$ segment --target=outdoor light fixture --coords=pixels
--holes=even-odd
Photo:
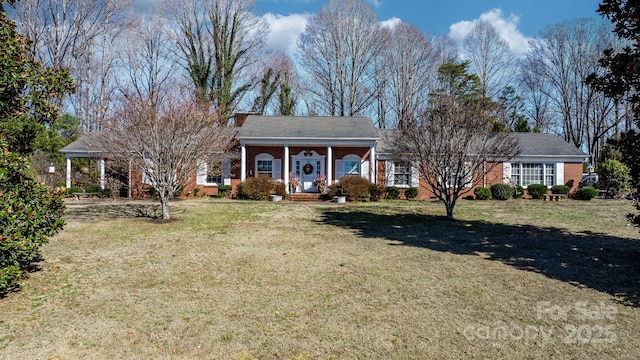
[[[590,163],[587,167],[587,169],[588,173],[592,173],[594,170],[594,168]]]

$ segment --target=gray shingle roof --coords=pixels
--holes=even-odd
[[[240,140],[253,138],[267,139],[356,139],[369,140],[378,138],[378,134],[372,120],[367,117],[329,117],[307,116],[302,117],[290,116],[271,116],[249,115],[238,132],[238,136]]]
[[[571,144],[565,141],[557,135],[544,133],[512,133],[512,135],[516,137],[520,146],[520,156],[560,156],[581,157],[583,158],[589,156]]]
[[[98,153],[103,152],[103,150],[96,138],[92,136],[88,135],[81,135],[78,139],[64,147],[59,151],[66,154],[81,153]]]
[[[565,157],[584,158],[588,156],[583,151],[568,143],[558,136],[554,134],[542,133],[511,133],[518,141],[520,148],[520,152],[518,156],[529,157]],[[391,138],[396,130],[386,129],[378,129],[380,140],[376,148],[378,153],[391,153],[393,149],[391,143]]]

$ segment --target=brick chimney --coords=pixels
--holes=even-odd
[[[244,123],[247,118],[251,113],[245,112],[239,112],[241,113],[236,113],[234,116],[234,127],[242,127]]]

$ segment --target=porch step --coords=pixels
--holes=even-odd
[[[321,201],[322,199],[321,194],[319,193],[293,193],[289,195],[291,201],[301,202],[308,201]]]

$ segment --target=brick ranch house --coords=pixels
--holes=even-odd
[[[207,172],[211,164],[201,163],[197,176],[184,186],[183,195],[198,194],[216,195],[221,185],[231,185],[234,193],[237,185],[250,177],[268,176],[283,182],[288,186],[290,172],[300,179],[299,193],[314,193],[318,191],[312,181],[319,175],[325,175],[328,185],[336,183],[342,176],[357,175],[384,186],[395,186],[399,188],[415,187],[419,189],[418,199],[428,199],[433,195],[414,167],[393,160],[391,148],[386,140],[392,130],[376,129],[371,119],[366,117],[266,116],[242,113],[235,116],[233,129],[239,148],[237,153],[222,165],[223,172]],[[526,188],[529,184],[566,185],[573,190],[579,186],[583,172],[583,164],[588,155],[553,134],[533,133],[513,133],[520,145],[520,154],[507,163],[498,164],[471,186],[471,195],[474,187],[506,182],[516,183]],[[90,146],[85,138],[80,139],[61,150],[67,156],[67,188],[71,185],[70,158],[95,156],[98,152]],[[139,197],[145,181],[139,169],[129,169],[129,197]],[[104,161],[100,159],[101,169],[104,169]],[[104,180],[100,183],[104,188]]]

